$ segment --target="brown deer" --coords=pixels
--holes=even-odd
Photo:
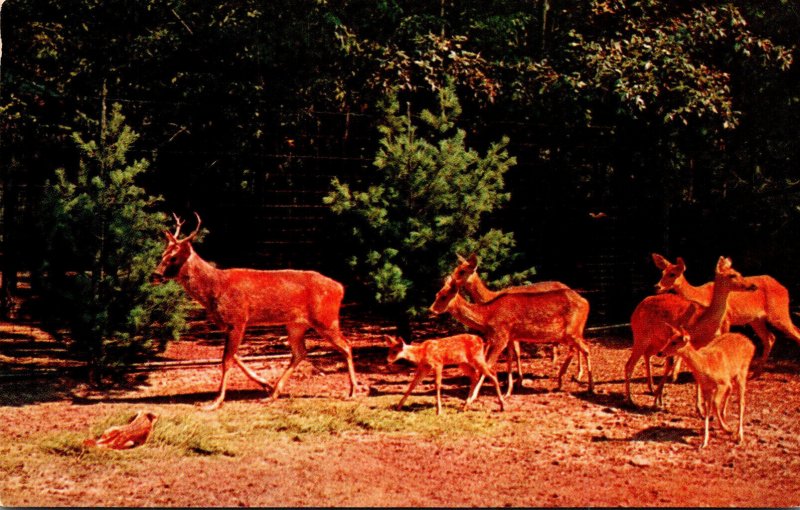
[[[589,350],[583,338],[583,332],[589,311],[589,302],[570,289],[564,289],[535,293],[513,293],[503,294],[484,304],[467,302],[459,293],[459,289],[452,278],[448,276],[429,310],[436,315],[448,313],[468,327],[482,333],[488,345],[487,361],[490,366],[494,366],[501,351],[508,346],[511,338],[534,343],[560,343],[568,346],[570,350],[558,374],[558,390],[562,385],[562,379],[576,351],[585,355],[588,377],[588,390],[593,392],[593,384]],[[509,352],[509,384],[506,396],[510,396],[513,386],[513,375],[510,366],[511,356]],[[483,382],[482,376],[478,384],[478,390]]]
[[[630,356],[625,365],[625,399],[629,404],[634,404],[631,395],[630,382],[633,371],[639,359],[644,357],[648,389],[651,395],[654,391],[651,367],[651,357],[657,354],[666,344],[672,336],[671,326],[679,326],[687,323],[699,314],[700,306],[674,294],[660,294],[653,296],[648,296],[637,305],[631,317],[630,322],[633,339],[633,346]],[[674,370],[679,370],[677,362]]]
[[[477,396],[477,385],[479,375],[488,377],[494,384],[500,405],[500,410],[504,411],[504,402],[496,375],[486,362],[484,354],[484,344],[480,337],[469,334],[462,334],[438,339],[431,339],[416,345],[408,345],[400,338],[387,336],[386,340],[389,347],[388,363],[393,363],[399,359],[405,359],[417,365],[417,369],[414,377],[407,390],[395,408],[399,410],[416,385],[432,370],[435,374],[436,402],[436,415],[441,414],[441,388],[443,367],[450,365],[458,365],[465,375],[469,376],[471,384],[463,409],[467,409]]]
[[[151,412],[139,411],[131,420],[128,424],[121,426],[113,426],[104,431],[98,439],[90,438],[85,440],[83,444],[86,447],[93,447],[120,450],[133,448],[141,445],[145,443],[151,435],[154,425],[158,418],[158,414]]]
[[[458,255],[458,264],[451,275],[458,287],[463,290],[472,301],[478,303],[485,303],[503,293],[538,292],[570,288],[566,285],[556,281],[544,281],[522,286],[508,287],[498,292],[490,290],[481,279],[477,272],[478,258],[474,253],[467,258]],[[519,341],[514,340],[512,345],[516,360],[517,372],[521,382],[523,375],[522,371],[520,345]],[[554,366],[557,358],[557,344],[552,344],[551,358]],[[583,372],[582,358],[578,357],[579,371],[577,378],[581,379]]]
[[[227,382],[232,364],[236,363],[249,378],[266,388],[269,384],[244,363],[236,353],[243,338],[247,324],[286,325],[292,359],[275,385],[271,395],[272,400],[277,399],[290,375],[306,355],[304,336],[308,329],[313,329],[345,355],[350,379],[350,397],[354,397],[357,386],[350,345],[340,332],[339,311],[344,292],[341,284],[314,271],[285,270],[217,269],[200,257],[192,248],[192,241],[198,234],[201,222],[196,212],[197,226],[193,232],[183,239],[178,239],[182,222],[176,215],[177,228],[174,234],[166,231],[167,245],[152,278],[155,283],[170,279],[176,280],[190,296],[204,306],[210,317],[227,335],[221,367],[222,373],[218,397],[204,409],[211,410],[218,408],[224,401]]]
[[[720,257],[715,268],[715,277],[712,297],[707,307],[703,307],[702,311],[692,319],[685,318],[685,327],[692,339],[692,343],[695,348],[700,348],[708,344],[715,338],[729,329],[728,308],[729,297],[735,291],[755,292],[759,288],[753,282],[749,281],[733,268],[731,260],[725,257]],[[667,361],[665,372],[660,381],[655,396],[655,405],[660,406],[663,402],[663,390],[666,379],[675,366],[672,356]],[[701,411],[700,399],[701,393],[698,385],[698,411]]]
[[[763,352],[756,366],[755,373],[757,374],[763,370],[763,366],[775,343],[775,335],[768,329],[767,324],[771,325],[796,342],[800,343],[800,330],[792,322],[789,310],[789,294],[787,289],[770,275],[749,276],[744,279],[758,287],[758,292],[734,292],[729,299],[729,318],[732,326],[750,325],[763,344]],[[711,301],[714,283],[710,282],[698,287],[691,285],[685,278],[686,265],[682,258],[678,257],[675,265],[659,254],[653,253],[652,257],[657,267],[662,270],[662,277],[656,286],[657,292],[662,293],[672,291],[685,298],[707,306]]]
[[[724,431],[735,434],[725,421],[727,405],[734,384],[736,385],[739,399],[739,417],[737,443],[743,442],[743,426],[745,406],[745,389],[749,367],[755,352],[755,347],[746,336],[736,333],[727,333],[716,337],[703,347],[699,348],[695,346],[690,334],[683,327],[679,330],[670,326],[674,333],[659,355],[682,357],[693,374],[702,395],[703,404],[700,411],[704,421],[704,437],[701,448],[706,447],[709,441],[709,424],[712,410]]]

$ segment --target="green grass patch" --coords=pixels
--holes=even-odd
[[[230,402],[217,412],[204,412],[192,406],[176,405],[152,409],[159,415],[150,438],[144,445],[133,449],[116,451],[83,446],[84,440],[90,437],[97,438],[109,427],[127,424],[135,414],[135,410],[118,410],[89,425],[86,432],[64,431],[35,439],[31,446],[46,456],[77,458],[84,462],[96,462],[174,458],[178,456],[237,456],[257,450],[260,446],[283,441],[323,441],[349,434],[400,436],[415,436],[439,442],[476,437],[504,436],[513,425],[504,414],[486,410],[460,411],[461,401],[445,402],[444,414],[436,417],[434,404],[427,396],[411,397],[402,411],[393,409],[399,397],[392,395],[356,400],[309,398],[286,399],[267,404],[260,402]]]
[[[234,456],[238,453],[231,447],[224,429],[214,417],[192,410],[176,410],[163,412],[158,410],[159,418],[155,423],[150,437],[144,445],[133,449],[116,451],[84,446],[84,440],[89,437],[97,438],[109,427],[128,424],[136,413],[132,411],[121,411],[107,416],[103,419],[91,425],[89,435],[73,431],[51,434],[40,440],[39,445],[45,452],[61,456],[88,456],[100,457],[107,455],[117,455],[140,456],[160,451],[166,455],[221,455]]]
[[[475,411],[460,412],[460,401],[457,406],[445,406],[444,414],[436,417],[434,405],[427,405],[412,397],[407,401],[409,405],[399,412],[392,407],[397,403],[398,396],[383,396],[361,401],[349,401],[314,399],[290,399],[258,408],[258,412],[252,414],[252,407],[246,405],[226,406],[221,419],[226,429],[249,434],[275,436],[285,436],[289,438],[325,438],[350,433],[406,435],[410,434],[442,439],[501,433],[506,424],[498,418],[498,413],[479,410]]]

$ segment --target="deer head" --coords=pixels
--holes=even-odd
[[[682,325],[679,329],[674,327],[672,324],[666,323],[672,331],[672,335],[668,341],[661,350],[657,353],[659,357],[670,356],[674,356],[684,349],[689,344],[691,339],[689,334]]]
[[[404,352],[408,346],[401,338],[393,336],[385,335],[384,338],[386,344],[389,348],[387,359],[387,363],[393,363],[399,359],[404,359]]]
[[[161,260],[151,276],[152,283],[161,283],[167,280],[176,278],[185,263],[193,252],[191,245],[192,240],[196,237],[199,232],[201,221],[200,216],[195,212],[197,220],[197,226],[193,232],[183,239],[178,239],[181,227],[185,223],[178,216],[173,213],[177,226],[174,234],[166,230],[164,232],[167,240],[167,244],[163,253],[162,252]]]
[[[665,293],[678,287],[686,282],[684,275],[686,268],[684,260],[679,256],[674,265],[665,258],[657,253],[653,253],[652,257],[655,264],[662,272],[661,280],[654,286],[657,294]]]
[[[443,287],[437,292],[434,303],[429,308],[430,312],[435,315],[439,315],[447,312],[455,298],[458,292],[458,288],[452,276],[448,276],[445,281]]]
[[[452,277],[456,286],[463,287],[475,272],[478,264],[478,259],[477,255],[473,253],[467,258],[462,257],[461,255],[457,255],[459,263],[453,272]]]
[[[747,280],[737,271],[733,268],[731,259],[726,257],[720,257],[715,268],[715,285],[721,285],[733,291],[742,291],[751,292],[758,289],[757,285]]]

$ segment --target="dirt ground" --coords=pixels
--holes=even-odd
[[[237,457],[179,457],[155,466],[145,463],[115,470],[107,464],[57,458],[44,464],[0,463],[0,502],[7,506],[632,506],[711,506],[788,507],[800,504],[800,379],[797,347],[782,338],[762,377],[749,381],[744,443],[738,446],[713,423],[710,446],[701,450],[702,424],[694,409],[692,377],[686,372],[668,390],[665,410],[652,410],[641,361],[633,377],[634,408],[623,404],[623,367],[631,349],[627,329],[590,338],[596,393],[586,393],[586,384],[568,380],[563,391],[554,391],[553,369],[548,358],[528,348],[524,359],[525,385],[510,398],[505,412],[499,413],[491,388],[486,385],[471,415],[514,424],[504,436],[462,435],[434,437],[370,432],[333,435],[317,442],[286,439],[261,445]],[[172,368],[136,374],[136,385],[105,392],[94,391],[68,377],[0,378],[0,443],[21,446],[38,441],[46,433],[68,430],[86,431],[86,424],[116,411],[152,407],[186,406],[190,410],[213,399],[219,379],[218,365]],[[263,393],[238,370],[232,374],[227,406],[282,406],[294,399],[342,400],[348,389],[343,359],[314,337],[308,343],[314,362],[305,364],[286,386],[290,396],[272,404],[262,401]],[[379,344],[380,329],[367,320],[346,319],[342,328],[353,344],[359,382],[370,389],[354,400],[361,403],[384,396],[400,397],[411,377],[412,367],[405,364],[385,365],[385,349]],[[28,368],[71,365],[57,342],[33,329],[5,324],[0,329],[0,365],[6,375]],[[200,322],[184,340],[172,343],[160,360],[220,359],[222,350],[221,336]],[[280,329],[252,329],[241,348],[244,356],[288,353]],[[466,382],[455,369],[445,374],[445,413],[458,413]],[[403,413],[429,413],[434,401],[432,380],[417,388]],[[252,364],[261,373],[275,378],[287,359],[260,359]],[[728,419],[734,423],[737,407],[735,398]],[[654,358],[655,373],[660,374],[661,360]]]

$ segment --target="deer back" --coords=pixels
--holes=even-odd
[[[488,313],[487,322],[494,330],[507,329],[513,337],[551,339],[558,339],[568,334],[582,336],[589,311],[589,302],[572,289],[557,289],[549,291],[534,293],[513,293],[501,294],[484,305]]]
[[[311,326],[327,326],[338,320],[339,311],[344,292],[343,285],[314,271],[279,270],[228,269],[219,271],[214,294],[216,313],[223,317],[236,316],[246,311],[249,323],[274,324],[305,323]]]
[[[671,326],[677,327],[684,326],[698,315],[703,310],[701,306],[674,294],[658,294],[644,298],[637,306],[631,316],[630,321],[634,342],[647,342],[648,346],[646,350],[651,356],[666,345],[672,334]]]

